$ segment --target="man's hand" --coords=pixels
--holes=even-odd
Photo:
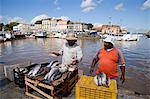
[[[125,81],[125,76],[123,75],[121,75],[120,80],[122,81],[122,85]]]
[[[121,75],[120,80],[122,80],[122,85],[124,83],[125,79],[125,66],[120,66],[121,72],[122,72]]]

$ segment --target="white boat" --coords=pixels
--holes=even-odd
[[[13,39],[14,37],[14,35],[12,33],[8,32],[0,31],[0,41],[4,41]]]
[[[139,38],[138,34],[124,33],[109,33],[105,34],[101,37],[104,39],[108,37],[108,38],[112,38],[113,40],[120,41],[135,41],[139,40]]]
[[[112,39],[117,41],[121,41],[123,37],[123,34],[115,33],[108,33],[106,34],[105,34],[101,37],[104,39],[108,37],[108,38],[112,38]]]
[[[5,32],[5,36],[6,40],[10,40],[14,38],[16,37],[12,34],[14,33],[9,32]]]
[[[136,34],[124,34],[122,38],[122,40],[127,41],[135,41],[139,40],[139,36]]]
[[[0,42],[6,41],[5,40],[5,34],[1,33],[0,34]]]
[[[35,37],[39,38],[43,38],[47,37],[47,33],[45,32],[37,32],[35,36]]]

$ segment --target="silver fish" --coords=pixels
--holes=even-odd
[[[41,67],[41,65],[38,65],[34,67],[28,74],[29,76],[34,77],[40,69]]]
[[[60,64],[56,59],[55,61],[51,61],[49,65],[47,65],[47,67],[52,68]]]
[[[106,76],[106,74],[102,72],[101,73],[97,75],[94,77],[94,82],[95,80],[96,85],[101,86],[109,86],[110,84],[110,78]]]
[[[53,68],[49,71],[51,72],[49,72],[45,75],[44,79],[50,79],[51,75],[57,70],[59,69],[57,68]]]

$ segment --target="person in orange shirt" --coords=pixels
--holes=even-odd
[[[98,67],[96,71],[96,73],[97,75],[102,72],[106,74],[110,79],[117,79],[118,77],[118,66],[120,66],[121,72],[121,76],[120,78],[122,81],[123,84],[125,80],[125,62],[124,57],[122,53],[119,49],[114,47],[114,44],[112,39],[110,38],[105,38],[104,41],[104,48],[100,49],[95,58],[94,58],[90,67],[90,74],[93,75],[94,68],[97,62],[98,62]]]

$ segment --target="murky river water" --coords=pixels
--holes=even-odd
[[[24,64],[22,63],[27,63],[30,61],[33,63],[40,63],[49,62],[52,60],[60,60],[61,62],[61,57],[52,57],[48,55],[48,52],[53,51],[59,51],[65,41],[66,40],[61,39],[57,39],[51,38],[42,39],[38,38],[39,39],[27,39],[10,41],[2,43],[0,43],[0,64],[3,64],[7,65],[19,63]],[[126,83],[122,86],[135,91],[144,94],[150,94],[150,87],[149,83],[150,79],[150,39],[148,39],[144,37],[142,37],[139,41],[125,42],[123,42],[119,41],[115,42],[115,46],[121,49],[125,57],[127,69],[126,73],[127,77],[126,78]],[[91,63],[93,58],[96,54],[99,49],[103,47],[103,44],[101,40],[78,40],[78,42],[77,42],[81,47],[83,51],[84,56],[82,61],[80,64],[80,69],[83,69],[85,74],[89,74],[89,67]]]

